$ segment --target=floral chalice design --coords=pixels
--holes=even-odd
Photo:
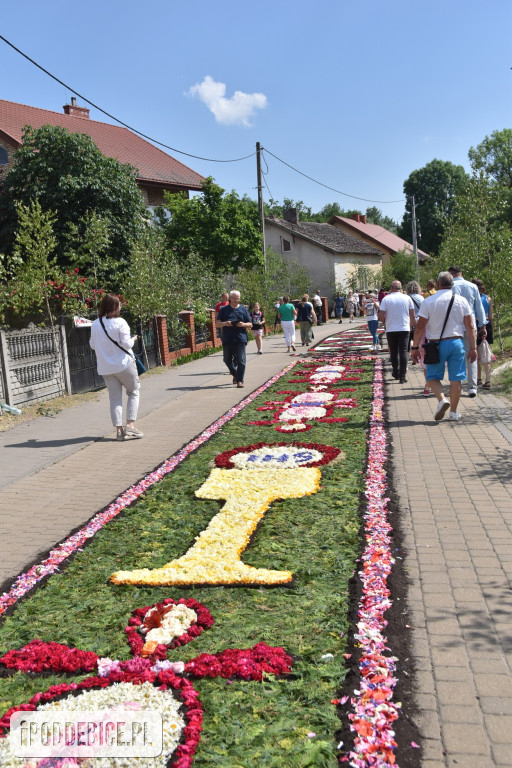
[[[10,708],[0,720],[0,764],[6,768],[70,768],[75,765],[84,768],[106,768],[117,763],[96,757],[86,758],[62,757],[29,761],[15,757],[10,750],[9,730],[11,714],[21,711],[51,710],[59,707],[81,711],[151,709],[160,711],[163,722],[163,750],[159,758],[145,759],[144,764],[152,768],[190,768],[199,741],[202,728],[203,712],[199,698],[190,680],[208,677],[238,678],[244,680],[261,681],[264,674],[287,675],[291,671],[292,659],[283,649],[260,643],[248,649],[228,649],[216,654],[204,653],[187,662],[173,662],[167,659],[168,650],[185,644],[193,640],[215,623],[207,607],[193,599],[167,599],[160,603],[136,609],[124,630],[134,658],[124,661],[101,658],[94,653],[53,642],[33,641],[19,650],[11,650],[0,658],[0,670],[40,674],[45,672],[75,674],[90,672],[94,675],[78,683],[62,683],[32,697],[28,703]],[[137,758],[124,758],[122,766],[141,765]]]
[[[274,586],[292,583],[293,572],[251,567],[243,562],[240,557],[250,542],[252,535],[272,503],[279,499],[300,498],[317,492],[320,487],[321,475],[320,467],[340,456],[340,450],[331,446],[308,443],[259,443],[234,449],[220,454],[215,459],[215,466],[206,480],[195,493],[198,498],[224,500],[224,506],[212,519],[206,528],[198,534],[193,545],[182,556],[156,568],[140,568],[129,571],[125,570],[113,573],[110,580],[116,584],[139,584],[185,586],[193,584],[223,585],[227,586],[256,585]]]

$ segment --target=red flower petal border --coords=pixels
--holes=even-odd
[[[231,461],[232,457],[240,453],[244,453],[254,451],[262,448],[287,447],[290,443],[282,443],[276,442],[272,443],[266,442],[262,442],[251,445],[240,447],[218,454],[215,459],[215,463],[218,468],[231,469],[235,468],[235,464]],[[340,453],[340,449],[330,446],[313,443],[302,443],[293,441],[293,447],[300,447],[306,450],[315,450],[323,454],[321,459],[301,464],[305,467],[315,467],[327,464],[337,457]]]

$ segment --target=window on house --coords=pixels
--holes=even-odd
[[[8,156],[7,152],[5,148],[0,146],[0,165],[4,165],[8,163]]]
[[[281,238],[282,248],[282,252],[290,252],[291,250],[291,243],[288,239]]]

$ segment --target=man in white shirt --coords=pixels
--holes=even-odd
[[[476,330],[480,333],[484,339],[486,335],[486,317],[479,291],[476,285],[464,279],[461,268],[457,266],[451,266],[448,270],[453,277],[453,293],[463,296],[467,300],[474,318]],[[474,363],[468,363],[467,368],[468,392],[469,397],[475,397],[477,393],[478,365],[476,359]],[[468,335],[464,332],[464,344],[467,355],[470,348],[470,343]]]
[[[322,300],[320,295],[320,291],[317,289],[315,294],[313,297],[312,301],[316,315],[317,319],[317,324],[319,327],[322,323],[323,317],[323,311]]]
[[[385,324],[386,333],[392,366],[392,376],[403,384],[407,381],[406,375],[407,371],[408,352],[411,326],[415,323],[414,305],[409,296],[401,292],[402,286],[399,280],[391,282],[390,292],[382,300],[378,316],[379,320]]]
[[[473,323],[473,316],[469,304],[465,298],[452,292],[453,278],[450,272],[441,272],[438,277],[438,291],[426,299],[421,306],[414,336],[411,355],[417,363],[420,357],[419,344],[424,332],[429,341],[440,340],[439,347],[440,362],[426,366],[426,379],[438,402],[434,418],[437,422],[442,419],[450,407],[450,420],[457,422],[461,417],[457,410],[462,388],[462,382],[466,376],[465,351],[463,338],[466,331],[470,343],[467,358],[470,363],[477,360],[476,332]],[[442,384],[445,372],[445,365],[447,365],[450,384],[450,400],[445,399]],[[452,296],[454,300],[443,331],[443,326]]]

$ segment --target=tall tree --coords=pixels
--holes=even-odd
[[[496,130],[490,136],[486,136],[482,142],[475,147],[470,148],[468,154],[472,168],[475,173],[482,171],[496,182],[510,189],[512,188],[512,129],[505,129],[501,131]]]
[[[366,217],[368,223],[375,224],[395,233],[397,229],[397,224],[393,219],[388,216],[383,214],[382,211],[375,206],[366,208]]]
[[[44,212],[54,211],[55,219],[53,227],[56,240],[56,259],[60,267],[72,266],[68,261],[70,223],[79,226],[79,236],[87,225],[88,216],[94,213],[108,221],[109,241],[106,256],[113,266],[121,270],[126,266],[131,246],[143,227],[147,212],[135,176],[135,169],[104,156],[89,136],[69,132],[63,128],[46,125],[38,129],[25,128],[22,146],[16,151],[14,165],[5,178],[3,192],[0,198],[0,250],[12,252],[17,225],[16,202],[28,205],[37,200]]]
[[[406,198],[405,213],[398,231],[399,236],[412,243],[412,197],[415,197],[416,215],[418,226],[418,246],[428,253],[437,255],[442,241],[447,221],[453,212],[455,196],[462,188],[468,177],[463,167],[450,162],[435,159],[423,167],[413,171],[405,182],[403,187]]]
[[[505,305],[510,305],[510,287],[512,279],[512,229],[503,214],[509,202],[508,190],[504,186],[490,182],[488,177],[481,173],[468,181],[462,191],[457,195],[454,214],[448,227],[446,236],[443,242],[437,266],[445,268],[451,263],[456,263],[462,268],[466,279],[479,278],[483,280],[492,298],[499,340],[502,349],[500,322],[501,312]]]
[[[191,254],[196,254],[216,273],[236,273],[239,269],[262,264],[261,237],[256,209],[253,203],[239,197],[235,191],[227,193],[209,177],[202,184],[202,194],[189,199],[179,194],[165,194],[165,208],[170,214],[170,218],[161,210],[157,215],[157,224],[163,233],[168,247],[174,251],[180,262],[185,263]]]

